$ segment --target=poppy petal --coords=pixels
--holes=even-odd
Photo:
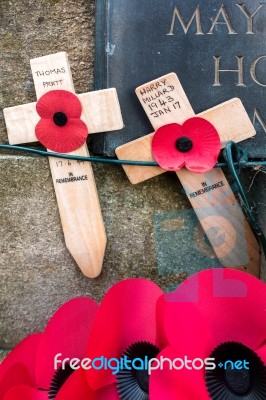
[[[42,334],[34,334],[27,337],[14,348],[4,360],[0,365],[0,384],[3,378],[6,374],[9,369],[16,364],[23,364],[27,369],[31,379],[32,383],[35,384],[36,377],[35,376],[35,366],[36,356]]]
[[[36,105],[36,109],[38,114],[41,118],[48,119],[52,119],[55,113],[60,112],[65,114],[69,118],[78,118],[81,116],[82,110],[81,102],[75,94],[68,91],[62,90],[53,90],[44,94],[38,101]]]
[[[26,365],[20,364],[18,364],[20,363],[12,365],[9,369],[8,368],[5,374],[2,378],[0,382],[0,400],[3,400],[6,393],[15,386],[22,384],[27,384],[25,385],[33,386],[33,383],[30,375],[28,369],[24,366]]]
[[[64,385],[60,390],[54,400],[74,400],[72,399],[79,400],[119,400],[116,388],[114,384],[106,386],[102,389],[96,391],[92,390],[89,386],[85,375],[84,370],[80,369],[73,374],[69,378]]]
[[[264,344],[264,345],[260,347],[260,348],[256,350],[257,353],[265,365],[266,365],[266,344]]]
[[[41,339],[37,355],[36,364],[36,374],[38,387],[49,389],[51,381],[55,373],[56,369],[61,367],[63,359],[68,358],[76,358],[83,359],[85,354],[87,342],[90,331],[98,306],[96,302],[89,298],[81,297],[69,301],[62,306],[58,310],[49,321]],[[58,363],[55,362],[56,355],[58,355]]]
[[[84,370],[80,369],[76,371],[68,378],[68,379],[59,391],[55,398],[55,400],[73,400],[71,399],[80,400],[86,400],[90,399],[91,400],[92,393],[93,391],[88,385],[84,371]]]
[[[152,151],[154,158],[160,166],[161,168],[172,171],[176,171],[185,166],[190,170],[194,172],[203,173],[208,171],[213,168],[217,160],[221,147],[220,139],[217,131],[211,123],[202,118],[196,117],[187,120],[182,126],[175,123],[162,126],[155,133],[152,143]],[[183,142],[182,146],[179,144],[182,137]],[[184,139],[186,143],[184,148]]]
[[[181,168],[185,165],[185,158],[184,153],[179,152],[176,147],[176,143],[179,138],[183,136],[183,133],[181,125],[174,123],[172,124],[165,125],[157,129],[153,137],[152,144],[152,153],[155,160],[159,165],[162,168],[166,170],[173,171],[179,170]]]
[[[165,329],[164,323],[165,307],[167,303],[165,301],[165,297],[163,293],[158,300],[157,305],[157,339],[156,344],[157,342],[157,347],[160,349],[167,347],[169,343]]]
[[[136,342],[145,341],[155,345],[159,342],[157,328],[157,326],[162,322],[157,320],[157,302],[163,292],[156,284],[148,280],[142,279],[127,279],[116,284],[106,294],[99,308],[89,339],[87,351],[87,356],[92,360],[99,357],[114,358],[120,359],[120,358],[128,347]],[[92,388],[96,389],[112,383],[116,380],[115,376],[110,369],[92,369],[86,371],[89,383]]]
[[[86,125],[82,120],[78,119],[69,119],[65,126],[58,126],[54,124],[52,120],[45,119],[41,119],[36,126],[35,131],[36,136],[39,141],[47,148],[55,152],[68,153],[77,149],[81,147],[86,141],[88,134],[88,129]]]
[[[164,325],[166,334],[170,344],[176,351],[184,356],[190,356],[192,359],[200,357],[201,359],[205,359],[211,354],[212,350],[216,347],[217,343],[208,325],[208,321],[205,316],[206,315],[201,314],[195,304],[181,301],[174,302],[166,302],[165,309],[165,320]]]
[[[168,360],[173,361],[179,358],[179,356],[169,348],[165,348],[157,357],[157,359],[164,358],[165,360],[163,365],[163,369],[158,368],[151,371],[149,386],[150,400],[162,400],[160,399],[174,400],[178,399],[183,400],[197,399],[198,400],[210,400],[205,383],[204,376],[204,369],[199,370],[186,368],[178,369],[171,368]],[[175,363],[177,368],[181,368],[181,361]],[[157,364],[153,367],[156,368]]]
[[[25,385],[18,385],[9,391],[4,398],[4,400],[48,400],[48,392],[38,390]]]
[[[95,393],[94,396],[96,396],[91,399],[93,400],[118,400],[120,399],[118,395],[118,394],[115,383],[107,386],[102,389],[100,389],[96,392],[93,393]]]
[[[212,124],[206,120],[198,117],[193,118],[189,119],[183,124],[182,128],[186,136],[190,137],[193,142],[193,147],[190,152],[185,153],[186,167],[191,171],[201,173],[207,172],[211,170],[215,165],[217,161],[221,148],[221,144],[218,132]]]
[[[207,153],[202,152],[200,156],[195,157],[191,155],[191,158],[187,159],[185,167],[192,172],[203,174],[210,171],[210,170],[214,168],[214,167],[217,162],[217,157],[215,157]],[[202,159],[204,159],[204,163],[203,164]]]
[[[266,334],[266,284],[254,277],[241,271],[227,268],[222,269],[215,269],[202,271],[194,276],[188,278],[186,282],[181,284],[177,290],[173,293],[166,295],[166,301],[179,302],[184,296],[184,292],[191,287],[190,282],[197,282],[196,294],[192,301],[199,311],[204,317],[203,323],[208,325],[217,343],[221,343],[231,341],[239,342],[252,349],[256,350],[261,344],[265,342]],[[196,337],[198,332],[193,332]],[[191,314],[191,320],[195,315]]]

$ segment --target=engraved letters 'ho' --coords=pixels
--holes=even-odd
[[[177,5],[175,6],[172,15],[171,13],[170,29],[167,35],[172,36],[180,32],[186,35],[193,32],[197,35],[216,35],[218,32],[225,35],[256,35],[256,32],[261,32],[261,26],[262,16],[265,16],[265,7],[266,3],[261,2],[254,5],[248,5],[243,2],[230,5],[230,8],[223,4],[211,14],[206,15],[204,7],[199,5],[190,12],[189,17],[184,18],[184,11]],[[266,87],[266,77],[262,75],[262,71],[266,71],[266,54],[261,54],[251,61],[247,61],[247,56],[239,54],[235,55],[231,61],[225,60],[223,56],[215,54],[212,57],[214,64],[214,72],[211,84],[214,88],[223,86],[222,76],[229,73],[232,77],[232,84],[239,87],[246,87],[249,74],[253,82],[261,87]],[[266,131],[266,122],[263,118],[261,112],[256,108],[254,108],[253,117],[253,122],[258,121],[265,133]],[[236,7],[236,12],[232,13],[233,7]],[[248,71],[248,75],[244,75],[244,71]],[[240,19],[236,21],[236,16]]]

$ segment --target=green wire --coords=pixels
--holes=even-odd
[[[159,166],[156,162],[125,160],[112,159],[101,157],[87,156],[89,157],[81,156],[77,156],[68,154],[64,154],[51,152],[35,149],[20,146],[6,145],[0,145],[0,149],[10,149],[29,153],[36,154],[46,157],[52,157],[64,159],[93,162],[102,163],[122,165],[155,166]]]
[[[252,228],[262,247],[263,251],[266,257],[266,239],[255,216],[254,215],[245,190],[239,178],[239,172],[242,167],[266,166],[266,161],[248,161],[247,153],[239,146],[233,142],[229,142],[224,150],[224,157],[226,162],[220,162],[215,165],[216,168],[224,167],[228,167],[234,179],[238,189],[238,192],[244,205],[244,211],[248,220],[250,223]],[[72,160],[121,165],[146,166],[151,166],[158,167],[158,163],[151,161],[121,160],[101,157],[89,156],[88,157],[57,153],[19,146],[7,145],[1,144],[0,149],[14,150],[38,155],[46,157],[51,157]],[[236,160],[233,160],[235,156]]]
[[[265,257],[266,255],[266,239],[260,226],[257,220],[252,211],[252,208],[248,199],[247,194],[240,180],[239,175],[242,166],[246,166],[248,163],[248,157],[246,151],[244,150],[234,142],[230,141],[227,145],[223,153],[228,167],[233,177],[238,189],[238,192],[245,207],[243,208],[247,218],[252,228],[260,243],[263,250]],[[236,158],[237,162],[234,161],[234,157]],[[238,167],[236,169],[236,163]],[[261,163],[258,165],[262,165]]]
[[[51,157],[81,161],[85,161],[90,162],[111,164],[122,165],[145,166],[150,166],[159,167],[158,163],[151,161],[120,160],[116,159],[102,157],[88,156],[89,157],[82,156],[78,156],[67,154],[57,153],[51,152],[30,148],[19,146],[11,145],[7,145],[1,144],[0,149],[3,149],[19,151],[35,154],[46,157]],[[261,166],[266,166],[266,161],[261,161],[255,162],[247,161],[245,164],[246,167],[251,167],[260,165]],[[216,168],[227,167],[228,164],[224,162],[220,162],[215,165]],[[234,164],[236,166],[239,164],[235,161]]]

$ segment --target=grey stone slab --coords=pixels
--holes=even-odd
[[[254,216],[258,218],[257,219],[262,229],[265,236],[266,236],[266,167],[256,167],[253,169],[244,169],[241,174],[242,180],[249,200],[252,208],[254,212]],[[264,254],[262,254],[262,273],[261,277],[266,283],[266,260]]]
[[[165,174],[136,186],[131,185],[120,167],[94,165],[95,175],[108,237],[108,242],[102,275],[98,278],[91,280],[83,276],[65,247],[60,221],[47,160],[42,158],[3,156],[0,159],[0,180],[1,184],[0,201],[0,237],[0,347],[8,349],[14,345],[27,334],[43,329],[48,319],[61,304],[71,298],[80,295],[90,295],[99,301],[110,286],[121,279],[132,277],[145,277],[153,280],[167,290],[181,282],[184,278],[197,270],[209,267],[214,257],[209,248],[207,254],[203,235],[201,230],[194,231],[194,224],[191,230],[180,236],[180,227],[175,222],[187,215],[191,218],[191,212],[184,194],[175,174]],[[160,219],[166,220],[163,235],[159,236],[156,223]],[[191,249],[193,245],[197,252],[197,262],[191,262]],[[181,241],[172,240],[178,233]],[[171,241],[165,242],[170,237]]]
[[[0,234],[1,238],[0,251],[0,347],[10,348],[28,333],[42,330],[50,316],[60,304],[73,297],[80,295],[91,295],[99,301],[109,286],[121,279],[129,277],[146,277],[154,280],[166,289],[173,284],[178,284],[190,272],[190,267],[177,269],[169,275],[160,274],[155,247],[153,219],[154,213],[167,212],[188,207],[187,201],[174,174],[162,176],[137,186],[132,186],[125,176],[121,167],[95,165],[95,174],[108,237],[108,243],[102,275],[94,280],[90,280],[82,275],[65,246],[48,164],[46,159],[35,157],[25,157],[1,156],[0,161],[0,180],[1,184],[0,201]],[[172,258],[176,249],[173,250]]]
[[[172,262],[180,248],[187,255],[191,251],[191,233],[188,241],[184,234],[182,240],[171,247],[167,241],[167,237],[174,237],[180,226],[175,222],[182,213],[190,215],[189,205],[175,174],[165,174],[136,186],[130,184],[121,167],[93,165],[108,237],[108,241],[102,275],[93,281],[83,276],[65,247],[59,216],[47,160],[37,157],[22,156],[15,153],[0,152],[0,348],[10,349],[27,334],[42,330],[49,318],[60,305],[71,298],[80,295],[90,295],[99,301],[110,286],[121,279],[140,276],[152,279],[166,290],[172,288],[195,270],[195,265],[189,262],[173,266]],[[94,1],[84,0],[41,0],[37,2],[30,0],[0,1],[0,143],[7,143],[7,137],[2,112],[2,108],[35,101],[35,94],[29,64],[31,58],[63,50],[68,52],[77,93],[92,90],[94,53]],[[259,202],[260,212],[263,216],[265,192],[260,182],[266,176],[260,173],[255,179],[251,194],[253,201]],[[206,250],[203,232],[199,229],[195,236],[195,245],[201,252]],[[156,218],[164,219],[168,216],[162,236],[156,237]],[[160,257],[167,245],[167,256]],[[213,253],[208,249],[208,258],[213,259]],[[256,186],[260,192],[259,197],[255,198]],[[0,358],[7,354],[0,351]]]
[[[228,0],[219,1],[215,0],[171,0],[138,1],[111,0],[107,8],[101,7],[105,0],[99,0],[98,4],[102,11],[98,16],[99,35],[96,41],[96,82],[98,86],[116,87],[122,104],[122,111],[125,115],[125,127],[121,134],[112,133],[96,138],[94,144],[95,150],[109,156],[113,156],[116,147],[152,132],[152,127],[135,94],[135,88],[170,72],[176,72],[195,112],[199,113],[235,97],[240,97],[256,129],[258,135],[251,140],[247,140],[244,145],[252,157],[266,157],[265,102],[265,34],[264,23],[266,15],[265,3],[251,1],[239,2]],[[247,23],[248,19],[244,11],[253,15],[252,34]],[[153,103],[154,96],[151,92],[147,97],[147,101],[151,101],[150,105],[156,107]],[[232,70],[226,72],[221,70]]]
[[[0,362],[8,355],[8,351],[2,350],[0,350]]]
[[[36,101],[35,91],[30,68],[30,59],[48,54],[64,51],[68,53],[75,86],[76,92],[81,93],[92,89],[93,83],[94,41],[94,11],[95,5],[93,0],[42,0],[38,1],[30,0],[14,0],[8,1],[2,0],[0,4],[0,68],[1,72],[0,83],[0,143],[7,143],[7,138],[2,110],[3,108]]]

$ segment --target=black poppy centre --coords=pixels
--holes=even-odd
[[[65,113],[61,112],[56,112],[53,116],[53,121],[56,125],[61,127],[65,126],[68,120],[67,115]]]
[[[144,361],[150,360],[158,355],[159,349],[154,345],[150,343],[146,342],[137,342],[127,348],[125,352],[122,356],[122,358],[127,357],[128,360],[133,361],[134,359],[134,364],[131,369],[124,368],[119,371],[117,375],[117,387],[120,400],[149,400],[149,376],[148,369],[142,368]]]
[[[56,371],[52,380],[50,386],[48,393],[48,399],[51,400],[55,399],[56,396],[61,388],[74,371],[70,366],[71,365],[66,364],[64,369],[60,368]]]
[[[211,400],[233,399],[236,400],[238,399],[253,400],[261,400],[265,399],[266,387],[266,367],[258,355],[254,351],[240,343],[236,342],[228,342],[220,345],[214,350],[210,357],[215,359],[216,369],[206,371],[205,376],[206,383]]]
[[[176,149],[181,152],[184,153],[188,152],[193,148],[193,144],[192,140],[189,137],[183,136],[179,138],[178,138],[176,142]]]

